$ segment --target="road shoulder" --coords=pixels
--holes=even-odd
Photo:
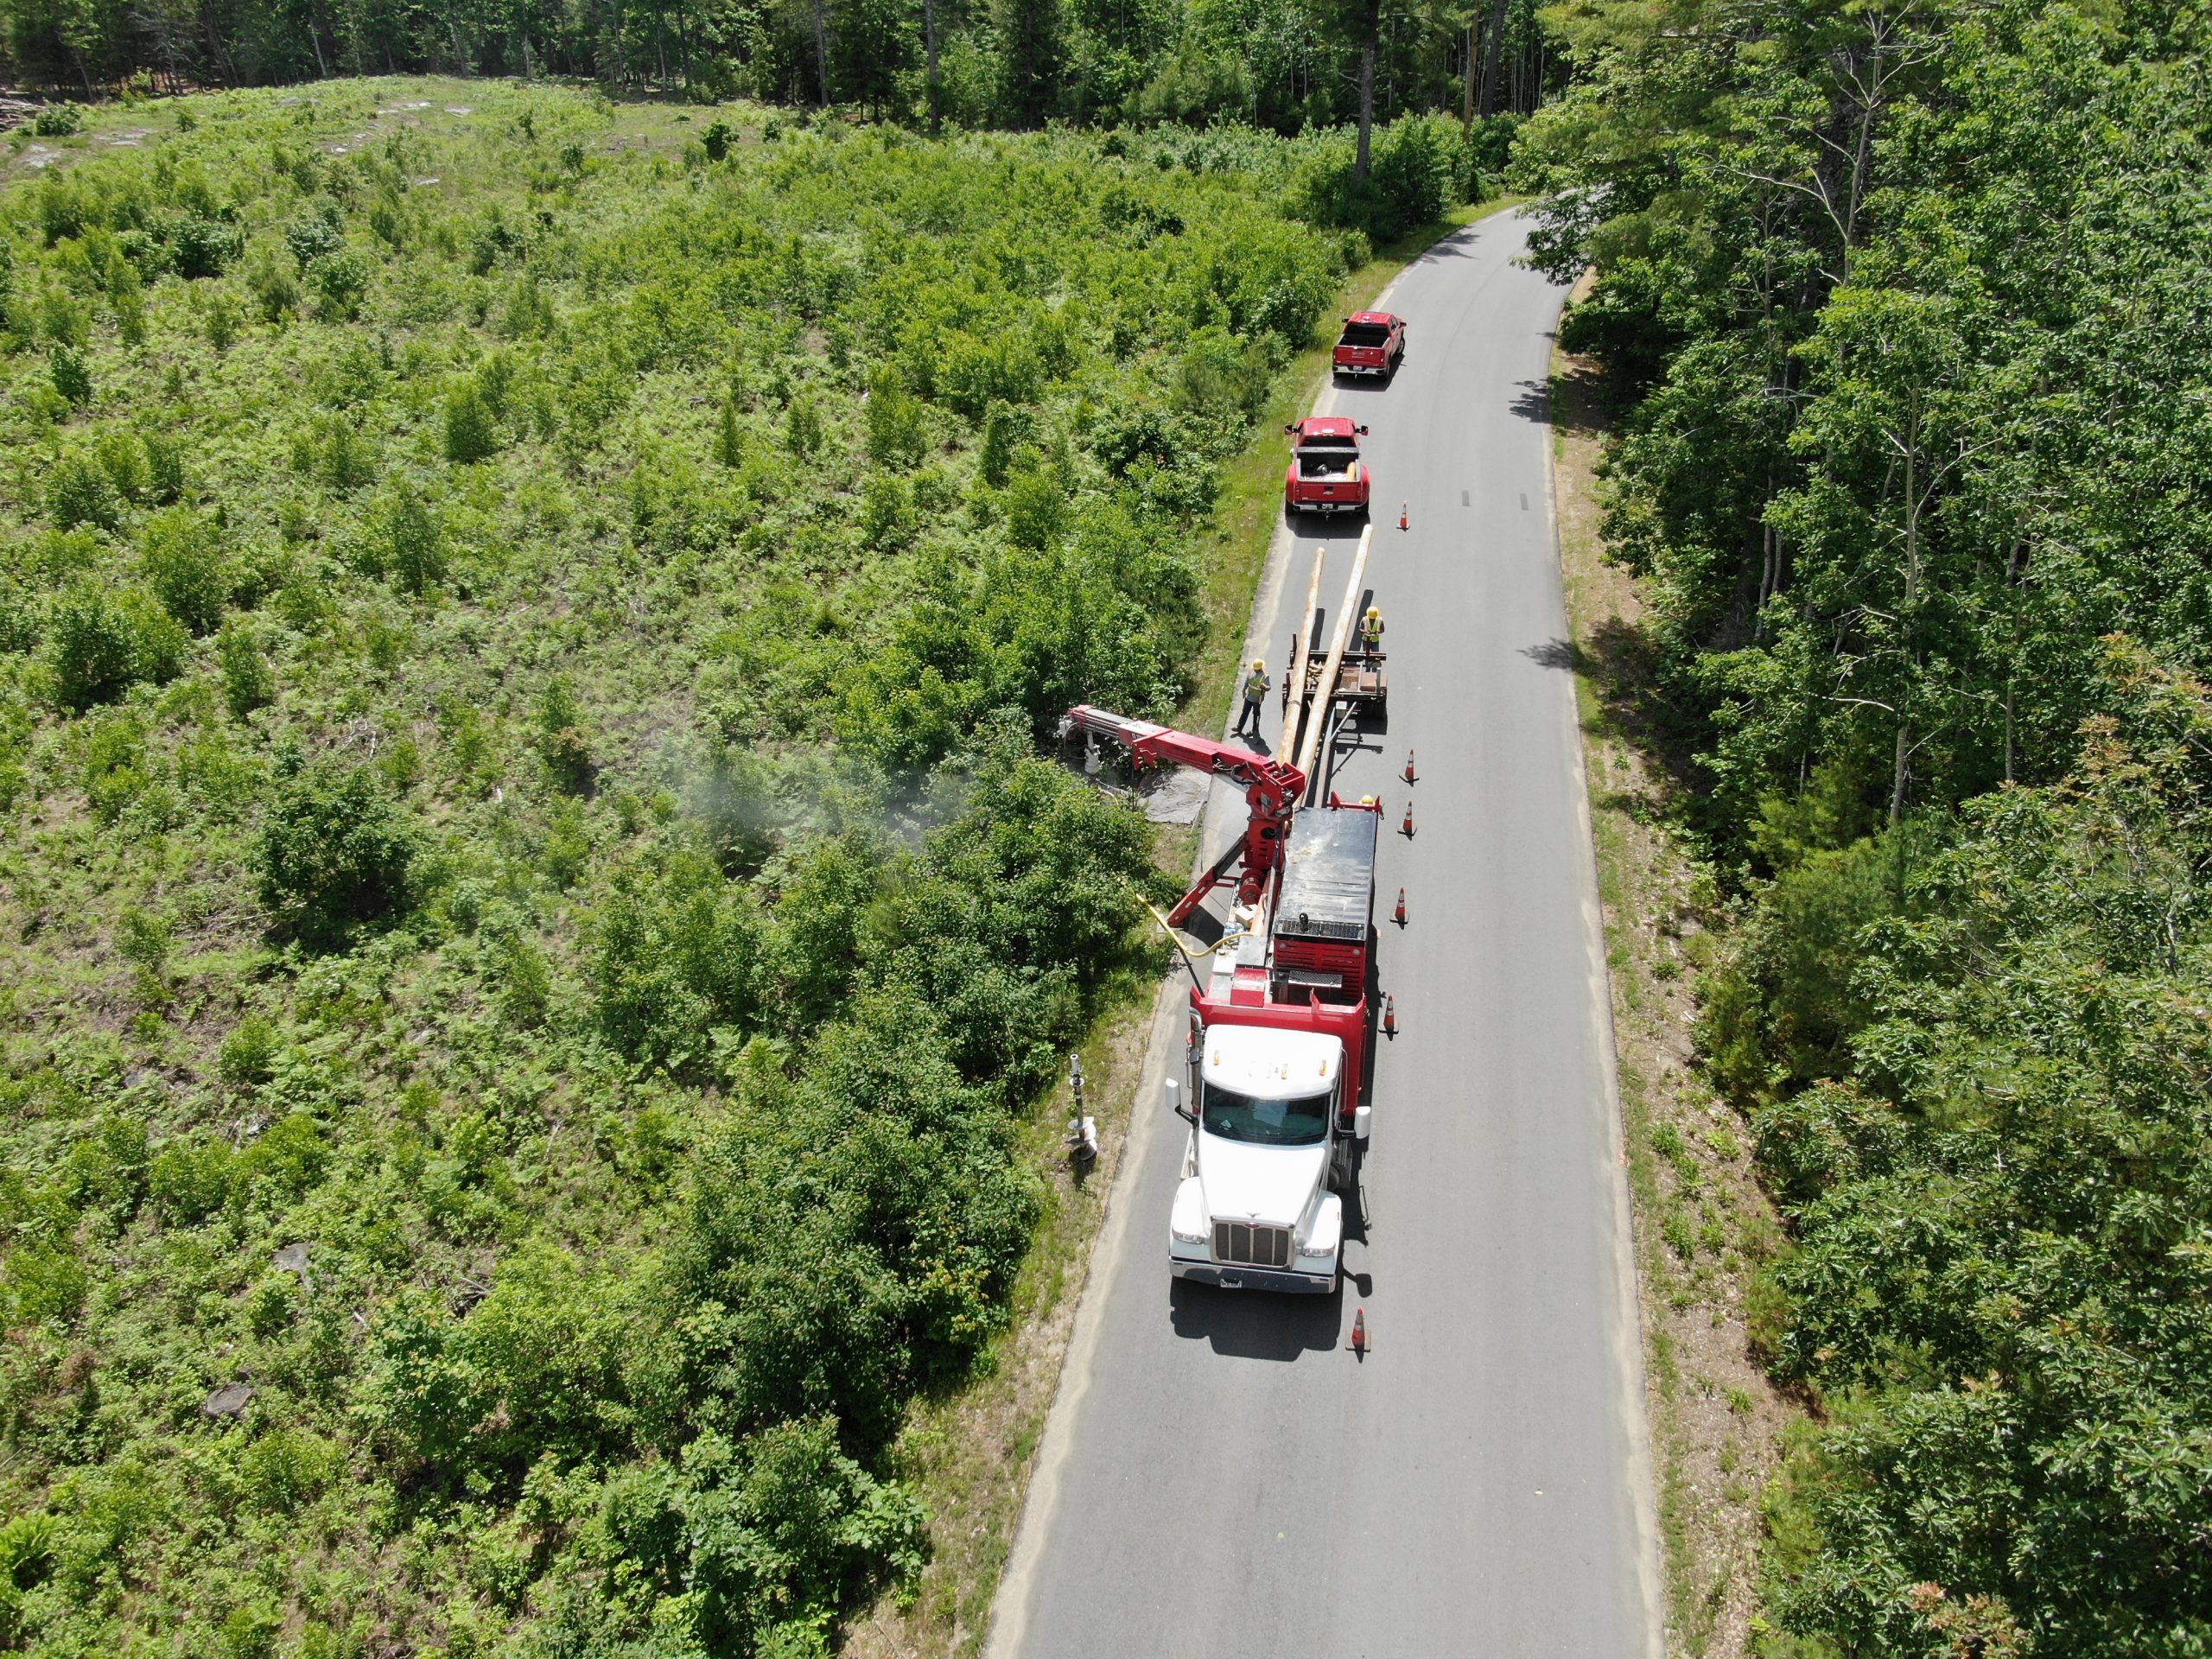
[[[1681,791],[1694,785],[1689,761],[1669,744],[1637,578],[1605,558],[1599,466],[1610,428],[1595,363],[1555,349],[1552,370],[1553,486],[1604,931],[1605,958],[1641,1316],[1643,1385],[1659,1527],[1668,1655],[1732,1659],[1756,1652],[1763,1494],[1796,1409],[1770,1387],[1757,1356],[1758,1271],[1782,1244],[1777,1217],[1754,1176],[1749,1134],[1740,1117],[1701,1082],[1695,1067],[1696,983],[1720,951],[1726,922],[1713,880],[1669,817]]]

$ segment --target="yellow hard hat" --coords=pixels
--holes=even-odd
[[[1366,614],[1369,619],[1379,619],[1380,614],[1378,607],[1371,607],[1367,610]]]
[[[1255,658],[1250,665],[1255,671],[1264,671],[1264,659]]]

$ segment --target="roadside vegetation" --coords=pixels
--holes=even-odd
[[[1643,905],[1679,925],[1613,931],[1631,996],[1671,960],[1700,984],[1694,1077],[1668,1080],[1631,1146],[1664,1302],[1703,1260],[1744,1268],[1742,1348],[1802,1410],[1763,1491],[1762,1605],[1736,1633],[1697,1611],[1702,1542],[1674,1558],[1675,1643],[1782,1656],[2186,1655],[2212,1645],[2211,1121],[2203,1082],[2212,1038],[2203,549],[2212,538],[2206,398],[2203,18],[2194,11],[2033,5],[1774,9],[1694,0],[1668,10],[1600,3],[1557,10],[1580,78],[1525,133],[1519,165],[1548,198],[1539,257],[1559,276],[1597,267],[1562,340],[1600,365],[1612,426],[1602,467],[1603,535],[1631,593],[1581,644],[1605,721],[1592,795],[1618,789],[1609,745],[1627,743],[1651,820]],[[1700,1217],[1741,1131],[1783,1224],[1770,1251],[1748,1248],[1764,1201],[1740,1188],[1709,1242]],[[1674,1491],[1669,1530],[1725,1534],[1730,1499],[1703,1513]],[[1761,1394],[1746,1389],[1746,1421],[1781,1426]]]
[[[992,1363],[1027,1251],[1054,1214],[1036,1107],[1064,1056],[1150,962],[1135,899],[1161,885],[1144,821],[1039,756],[1055,711],[1080,696],[1161,714],[1190,690],[1207,641],[1201,537],[1224,468],[1368,243],[1317,204],[1336,143],[1230,131],[923,140],[734,107],[691,114],[548,89],[385,80],[104,111],[0,189],[0,647],[5,1160],[0,1179],[0,1643],[45,1653],[821,1653],[845,1611],[921,1573],[931,1526],[893,1449],[917,1402],[943,1402]],[[1476,174],[1455,126],[1395,127],[1403,224],[1433,220]]]

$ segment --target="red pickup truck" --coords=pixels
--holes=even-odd
[[[1361,311],[1345,319],[1342,334],[1332,353],[1332,372],[1338,377],[1371,376],[1387,380],[1394,375],[1403,353],[1407,327],[1402,319],[1387,312]]]
[[[1358,440],[1369,429],[1342,416],[1310,416],[1285,427],[1294,439],[1292,457],[1285,478],[1285,502],[1287,513],[1364,513],[1370,506],[1371,475],[1360,457]]]

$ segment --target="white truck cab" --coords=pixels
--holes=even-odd
[[[1178,1084],[1167,1084],[1170,1103],[1192,1122],[1171,1219],[1171,1271],[1174,1276],[1222,1286],[1328,1294],[1338,1288],[1344,1204],[1332,1185],[1349,1185],[1355,1141],[1365,1139],[1369,1109],[1360,1107],[1350,1131],[1340,1126],[1344,1047],[1336,1038],[1313,1033],[1217,1021],[1205,1029],[1189,1107],[1181,1105]]]

